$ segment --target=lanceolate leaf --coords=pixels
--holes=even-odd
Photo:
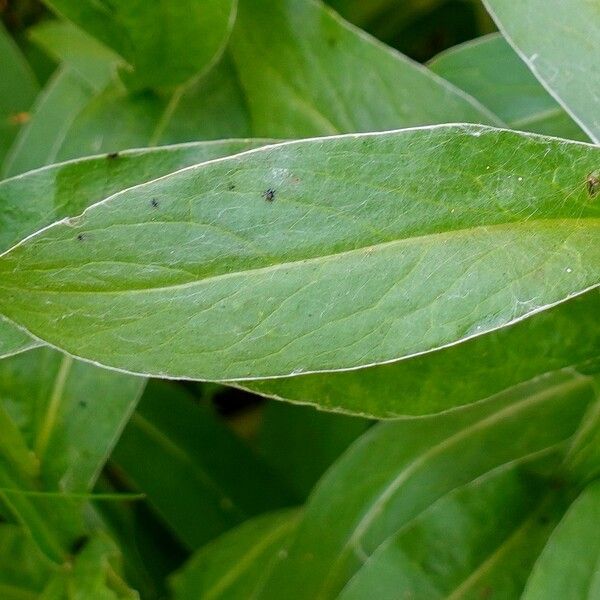
[[[551,597],[570,599],[588,598],[592,599],[600,597],[600,572],[598,568],[600,561],[600,536],[598,536],[598,524],[600,520],[600,483],[594,483],[589,486],[573,504],[550,538],[547,545],[535,566],[523,596],[523,600],[544,600]]]
[[[600,307],[600,290],[593,290],[511,326],[436,352],[385,365],[349,371],[303,375],[294,377],[242,382],[236,385],[268,397],[314,405],[329,410],[357,413],[378,418],[391,418],[440,412],[475,402],[516,384],[524,382],[540,374],[571,366],[598,369],[592,363],[600,357],[600,330],[596,325]]]
[[[338,598],[345,600],[361,600],[371,595],[379,600],[394,600],[405,597],[417,600],[450,600],[491,597],[506,600],[519,599],[532,566],[558,519],[563,504],[541,479],[529,476],[517,467],[509,467],[475,482],[448,495],[380,546],[351,580]]]
[[[175,600],[195,600],[199,598],[210,600],[233,598],[259,598],[260,587],[266,577],[276,556],[297,524],[299,514],[297,510],[286,510],[278,512],[265,514],[250,520],[222,536],[196,553],[185,566],[173,579],[174,596]]]
[[[0,253],[26,237],[62,218],[78,213],[106,196],[188,166],[249,149],[264,144],[262,140],[230,140],[223,142],[204,142],[140,151],[132,151],[89,158],[51,166],[0,182],[0,205],[4,208],[0,214]],[[5,321],[0,321],[0,358],[34,347],[38,344],[28,335]]]
[[[152,382],[115,449],[113,458],[127,479],[146,495],[150,503],[181,540],[190,548],[195,549],[252,515],[289,504],[291,497],[278,475],[272,471],[243,443],[212,415],[206,406],[198,406],[183,392],[166,383]]]
[[[332,11],[314,0],[302,2],[282,2],[278,0],[241,0],[238,19],[231,41],[231,50],[248,103],[255,135],[274,137],[302,137],[346,132],[387,130],[402,127],[457,121],[498,124],[498,119],[472,98],[426,69],[345,22]]]
[[[77,356],[133,372],[217,380],[255,378],[344,369],[386,362],[444,346],[505,326],[597,285],[600,278],[600,203],[590,176],[600,163],[600,151],[597,147],[476,126],[461,125],[319,139],[278,145],[199,165],[118,194],[89,208],[82,216],[59,222],[9,251],[0,260],[0,312],[38,337]]]
[[[586,141],[589,139],[582,130],[536,79],[517,54],[500,34],[493,34],[472,41],[446,51],[434,59],[429,65],[430,69],[470,94],[497,115],[512,128],[566,138]]]
[[[537,78],[584,129],[594,141],[600,142],[600,71],[597,65],[597,58],[600,52],[600,6],[596,1],[565,0],[549,3],[545,0],[523,0],[519,3],[512,0],[483,0],[502,32]]]
[[[505,464],[537,457],[553,450],[575,432],[594,394],[589,379],[564,373],[553,375],[514,389],[460,411],[423,419],[380,424],[361,437],[324,477],[313,493],[288,551],[281,555],[261,595],[261,600],[274,599],[334,598],[354,574],[382,543],[446,494]]]

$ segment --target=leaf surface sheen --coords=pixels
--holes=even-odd
[[[75,355],[116,368],[144,374],[218,380],[272,377],[316,371],[341,370],[392,361],[445,346],[505,326],[599,284],[600,204],[589,192],[587,178],[600,159],[598,147],[477,126],[458,125],[318,139],[277,145],[199,165],[125,191],[95,205],[79,217],[56,223],[0,258],[0,312],[36,336]]]

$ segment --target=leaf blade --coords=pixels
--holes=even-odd
[[[91,207],[81,217],[58,223],[4,254],[0,261],[2,273],[0,311],[42,339],[80,357],[137,373],[219,380],[272,377],[306,372],[341,370],[391,361],[448,345],[510,324],[598,285],[600,207],[588,194],[585,177],[597,163],[597,147],[476,126],[440,126],[381,134],[352,135],[282,144],[203,164],[119,194]],[[155,345],[157,333],[170,344],[169,366],[165,364],[161,345]],[[108,320],[94,315],[109,298],[113,305]],[[440,186],[423,187],[434,167]],[[275,186],[279,191],[275,202],[265,201],[265,194]],[[367,162],[356,177],[356,166],[375,154],[378,162]],[[461,155],[463,171],[456,173],[455,155]],[[159,225],[164,233],[158,244],[154,232]],[[306,319],[289,318],[300,310]],[[43,304],[44,312],[31,310]]]

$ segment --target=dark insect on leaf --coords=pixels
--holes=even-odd
[[[264,199],[268,201],[268,202],[272,202],[274,200],[275,196],[275,190],[271,188],[268,188],[263,194]]]
[[[77,240],[79,241],[83,241],[84,239],[84,235],[85,234],[81,233],[77,235]]]
[[[119,157],[119,152],[110,152],[112,153],[108,153],[106,156],[107,159],[115,159]]]
[[[586,185],[589,196],[593,198],[600,193],[600,172],[594,171],[588,175],[586,181]]]
[[[153,198],[151,201],[151,206],[155,208],[157,208],[159,207],[159,203],[157,199]]]

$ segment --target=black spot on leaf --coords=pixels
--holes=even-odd
[[[154,197],[151,201],[151,206],[154,208],[158,208],[159,206],[159,201],[155,198]]]
[[[274,189],[270,188],[263,193],[263,197],[266,201],[271,202],[275,199],[275,197],[276,193]]]
[[[88,536],[83,535],[75,539],[71,545],[70,550],[70,555],[77,555],[85,546],[89,540]]]
[[[83,233],[79,233],[77,236],[77,240],[79,241],[83,241],[85,238],[84,234]]]

